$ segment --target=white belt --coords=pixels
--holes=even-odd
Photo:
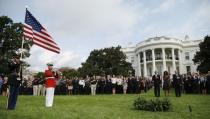
[[[45,79],[56,78],[54,77],[46,77]]]

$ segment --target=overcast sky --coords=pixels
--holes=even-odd
[[[0,16],[5,15],[13,19],[14,22],[24,22],[25,12],[25,5],[29,6],[29,10],[40,22],[47,30],[55,40],[55,41],[61,49],[61,53],[59,55],[36,46],[33,46],[31,50],[31,56],[27,60],[31,65],[30,69],[38,71],[42,71],[46,68],[46,63],[50,61],[54,62],[55,67],[70,67],[77,68],[86,60],[91,50],[96,49],[120,45],[124,47],[130,42],[134,44],[151,37],[160,36],[165,36],[183,39],[187,34],[191,40],[202,39],[205,35],[210,34],[210,17],[209,13],[210,9],[210,0],[0,0]]]

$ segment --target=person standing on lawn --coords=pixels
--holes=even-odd
[[[7,107],[6,105],[7,110],[13,110],[15,109],[18,96],[20,84],[21,82],[21,77],[23,76],[20,76],[21,72],[19,75],[21,60],[20,62],[20,57],[16,54],[15,54],[9,63],[10,75],[9,73],[8,77],[9,93],[7,103]]]
[[[170,77],[168,72],[166,71],[164,71],[163,80],[163,88],[165,96],[169,96],[170,84]]]
[[[175,73],[173,76],[173,84],[175,89],[175,93],[176,97],[181,97],[181,91],[182,81],[181,77],[177,72],[176,70]]]
[[[53,106],[54,92],[56,84],[55,75],[53,71],[53,65],[52,63],[48,63],[47,65],[48,67],[47,71],[46,69],[44,74],[45,78],[45,81],[46,93],[45,106],[47,107],[51,107]]]
[[[160,89],[161,81],[160,76],[155,70],[155,73],[152,78],[152,80],[154,83],[154,91],[155,97],[160,97]]]

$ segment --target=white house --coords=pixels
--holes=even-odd
[[[138,76],[152,76],[156,70],[160,75],[161,73],[162,75],[163,71],[167,71],[171,74],[172,74],[176,71],[180,73],[180,74],[184,74],[188,72],[196,72],[196,70],[197,66],[193,63],[192,59],[193,59],[195,54],[199,49],[199,43],[203,40],[188,40],[190,39],[187,35],[184,40],[177,39],[175,38],[171,38],[163,36],[159,37],[156,37],[150,38],[139,43],[134,46],[128,46],[124,48],[122,48],[122,51],[126,54],[127,58],[127,61],[131,62],[133,67],[135,70],[135,75]]]

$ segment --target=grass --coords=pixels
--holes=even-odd
[[[210,109],[210,95],[205,96],[199,95],[184,95],[180,98],[176,98],[173,93],[169,98],[172,102],[173,106],[173,110],[169,112],[151,112],[134,110],[133,106],[133,102],[139,95],[135,94],[130,94],[126,95],[120,94],[122,95],[100,95],[92,96],[88,95],[66,96],[55,96],[53,108],[48,108],[44,107],[44,97],[40,96],[41,97],[35,96],[19,96],[16,109],[11,111],[5,110],[6,97],[0,96],[0,119],[209,119]],[[154,98],[153,93],[153,89],[146,93],[140,95],[147,99]],[[189,112],[188,105],[191,105],[192,109],[191,113]]]

